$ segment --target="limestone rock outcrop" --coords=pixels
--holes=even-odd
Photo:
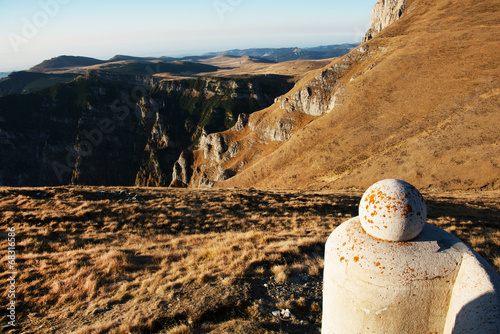
[[[85,76],[88,80],[96,81],[96,80],[116,83],[120,83],[128,85],[133,85],[139,87],[144,87],[150,89],[154,86],[160,82],[160,79],[152,76],[137,75],[125,74],[121,74],[121,73],[103,70],[91,70],[86,73]]]
[[[213,133],[201,139],[200,148],[203,150],[204,158],[208,160],[213,160],[217,162],[221,162],[222,158],[222,154],[227,151],[228,148],[226,144],[222,135],[218,133]]]
[[[175,187],[186,187],[191,177],[192,172],[191,167],[193,160],[193,156],[192,152],[188,150],[184,150],[181,154],[179,158],[175,163],[173,168],[172,181],[170,186]]]
[[[236,132],[239,131],[243,130],[248,123],[249,117],[249,115],[247,114],[241,113],[240,115],[239,113],[238,119],[236,123],[231,130]]]
[[[295,118],[290,116],[284,116],[275,122],[268,125],[255,127],[251,127],[252,131],[258,131],[260,139],[273,142],[285,142],[290,139],[293,133],[294,128],[294,124]]]
[[[341,87],[344,79],[344,75],[350,67],[351,63],[347,60],[347,63],[338,64],[334,64],[330,67],[324,70],[311,81],[306,83],[304,87],[294,92],[288,96],[278,100],[281,104],[281,108],[287,110],[288,112],[299,111],[305,114],[317,117],[332,111],[338,103],[336,93],[341,91]]]
[[[407,0],[379,0],[373,8],[372,10],[370,27],[363,39],[363,43],[373,38],[385,28],[400,18],[403,14],[406,8]]]

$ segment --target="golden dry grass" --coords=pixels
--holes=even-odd
[[[409,0],[406,14],[363,46],[369,52],[361,53],[357,50],[331,63],[330,67],[343,66],[348,68],[334,83],[324,83],[320,78],[321,70],[310,72],[282,100],[308,87],[312,95],[321,97],[319,104],[327,105],[338,87],[342,87],[341,102],[334,110],[309,122],[297,121],[292,138],[269,149],[264,138],[257,138],[257,144],[251,146],[246,144],[260,134],[253,130],[244,138],[238,138],[242,148],[237,156],[224,162],[224,168],[231,168],[245,162],[245,169],[229,180],[217,183],[221,187],[247,187],[321,189],[365,189],[381,179],[394,178],[406,180],[420,189],[455,190],[498,189],[500,177],[499,167],[500,99],[499,35],[499,0],[435,0],[427,1]],[[299,109],[291,113],[280,108],[281,103],[276,103],[265,111],[252,114],[252,122],[274,126],[279,118],[298,117]],[[258,149],[259,159],[248,159]],[[233,144],[232,140],[225,140],[228,146]],[[224,136],[229,138],[233,133],[229,131]],[[327,90],[326,99],[322,94]]]
[[[328,235],[338,224],[356,215],[360,193],[340,193],[293,191],[227,190],[180,190],[166,189],[61,187],[37,189],[0,188],[0,206],[2,210],[2,226],[16,226],[18,278],[17,289],[19,325],[25,333],[211,333],[316,333],[321,321],[321,290],[324,244]],[[499,270],[500,259],[499,207],[498,192],[427,195],[430,222],[442,227],[469,243]],[[289,308],[297,318],[287,321],[272,316],[271,311]],[[3,266],[6,262],[6,237],[0,240],[0,255]],[[1,290],[2,305],[6,305],[7,293]],[[5,280],[7,274],[3,270],[0,279]]]
[[[322,269],[322,246],[327,234],[340,219],[334,212],[314,213],[314,206],[328,205],[322,196],[310,204],[306,193],[296,196],[288,192],[226,191],[201,191],[92,188],[63,188],[40,189],[5,189],[1,190],[2,226],[16,226],[19,274],[17,297],[23,301],[18,309],[20,322],[27,333],[61,331],[84,333],[172,330],[182,330],[183,326],[199,327],[208,320],[234,317],[251,305],[253,290],[249,281],[274,281],[270,268],[276,265],[295,267],[300,261],[309,267],[311,277],[318,278]],[[347,198],[338,201],[348,201],[341,210],[349,210],[354,203]],[[6,254],[6,239],[1,241],[3,258]],[[265,301],[263,307],[274,308],[273,301]]]

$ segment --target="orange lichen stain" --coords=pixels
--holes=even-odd
[[[380,266],[380,262],[374,262],[375,266],[378,266],[376,267]]]
[[[386,229],[389,227],[385,226],[383,227]]]
[[[371,214],[372,217],[376,215],[377,215],[377,211],[373,211]]]
[[[341,257],[340,260],[341,263],[345,258],[346,257]]]
[[[346,245],[346,242],[345,242],[341,245],[344,246]]]
[[[374,193],[371,194],[371,195],[366,198],[369,200],[369,204],[374,204],[375,202],[375,198],[376,194]]]
[[[359,257],[357,256],[356,256],[353,258],[354,262],[358,262],[359,261]]]
[[[408,216],[412,211],[413,213],[413,210],[411,206],[412,205],[406,204],[403,214],[404,216]]]

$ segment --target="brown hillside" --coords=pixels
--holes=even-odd
[[[403,17],[383,31],[376,37],[344,57],[333,62],[329,68],[344,68],[336,82],[343,87],[327,90],[317,85],[311,91],[312,96],[323,96],[324,104],[332,103],[334,93],[341,93],[333,111],[318,117],[299,117],[300,121],[294,123],[292,138],[279,145],[268,154],[264,148],[257,157],[250,152],[260,145],[270,147],[264,140],[240,151],[237,157],[224,162],[223,168],[245,164],[245,168],[231,179],[217,183],[221,187],[310,188],[344,189],[349,188],[364,189],[376,181],[386,178],[401,178],[422,189],[439,189],[443,190],[491,188],[498,189],[500,176],[500,114],[499,101],[500,1],[454,0],[411,0]],[[272,123],[288,114],[292,117],[299,112],[280,108],[280,104],[276,103],[270,108],[250,117],[251,126],[264,122]],[[317,80],[321,72],[317,71],[304,78],[287,97],[311,85],[311,80]],[[255,131],[246,130],[239,134],[227,133],[228,138],[240,137],[247,131],[246,139],[256,135]]]

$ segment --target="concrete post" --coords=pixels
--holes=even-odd
[[[500,277],[490,265],[469,247],[450,234],[426,222],[426,205],[418,190],[404,181],[390,179],[378,182],[369,188],[362,197],[359,210],[360,215],[340,225],[330,236],[326,244],[325,255],[322,334],[367,333],[386,334],[421,333],[500,333],[500,303],[499,299]]]

